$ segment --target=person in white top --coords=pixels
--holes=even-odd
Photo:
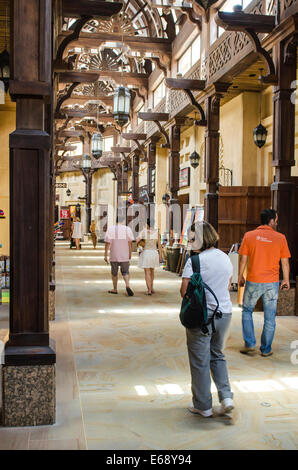
[[[79,218],[78,217],[74,217],[74,220],[72,226],[72,237],[74,240],[76,247],[77,251],[80,247],[80,239],[82,238],[83,234],[83,232],[82,223],[81,223]]]
[[[147,295],[151,295],[155,293],[153,286],[154,282],[154,269],[160,266],[162,259],[162,251],[161,246],[160,235],[158,229],[155,229],[153,222],[148,218],[146,227],[140,233],[136,240],[138,244],[142,243],[143,250],[142,251],[139,258],[138,267],[142,268],[144,269],[146,285],[147,285]]]
[[[222,315],[221,319],[215,317],[215,334],[209,325],[209,335],[204,335],[200,329],[186,329],[187,343],[192,381],[192,390],[193,400],[188,410],[206,417],[213,416],[210,372],[217,388],[219,399],[221,403],[219,414],[230,412],[234,407],[225,357],[223,352],[232,316],[232,305],[229,290],[231,283],[233,271],[232,263],[227,255],[216,247],[219,237],[212,225],[205,221],[193,224],[188,233],[189,240],[191,244],[191,256],[186,262],[182,275],[182,281],[180,291],[182,298],[185,294],[191,277],[193,273],[191,257],[199,255],[201,277],[204,283],[208,285],[214,292],[219,302],[219,311]],[[217,305],[213,296],[209,291],[205,289],[207,308],[209,317],[212,315]]]

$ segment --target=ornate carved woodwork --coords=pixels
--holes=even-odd
[[[215,17],[215,20],[218,25],[228,31],[240,31],[245,33],[249,38],[255,50],[266,62],[268,71],[267,76],[262,77],[264,82],[274,84],[277,80],[275,73],[275,68],[271,56],[262,46],[257,33],[271,33],[275,27],[275,16],[248,14],[241,11],[236,11],[233,13],[229,13],[218,11]]]
[[[201,118],[198,125],[205,126],[206,124],[205,114],[202,107],[196,100],[191,90],[204,90],[206,84],[205,80],[200,80],[184,79],[180,78],[176,79],[170,78],[166,78],[165,82],[167,87],[171,89],[177,90],[181,90],[185,92],[189,98],[193,106],[197,108],[200,114]]]
[[[56,66],[63,65],[63,60],[66,49],[69,44],[78,39],[83,26],[93,17],[88,14],[87,16],[84,16],[78,20],[76,22],[73,29],[73,32],[65,37],[64,37],[59,46],[57,51],[56,60],[55,62]]]

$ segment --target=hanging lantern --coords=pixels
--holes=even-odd
[[[67,189],[66,193],[69,198],[71,194],[71,190],[69,189]]]
[[[130,100],[131,98],[129,89],[120,85],[115,91],[114,96],[114,100],[113,113],[115,121],[119,124],[121,128],[128,123],[130,115],[129,116],[130,110]]]
[[[7,52],[6,48],[1,54],[0,52],[0,80],[4,82],[5,90],[7,93],[9,86],[10,72],[10,68],[9,63],[10,63],[8,50]]]
[[[99,133],[95,134],[94,135],[93,133],[91,146],[92,150],[92,155],[95,159],[99,159],[102,155],[103,151],[103,139],[101,134]]]
[[[90,156],[87,154],[85,154],[83,160],[82,164],[82,168],[85,172],[89,172],[91,170],[92,162]]]
[[[197,168],[199,165],[200,160],[200,156],[195,150],[190,156],[189,158],[191,166],[194,168]]]
[[[267,134],[268,132],[266,128],[260,123],[254,130],[253,132],[254,140],[255,144],[260,148],[263,147],[266,142]]]

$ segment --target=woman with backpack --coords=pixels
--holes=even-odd
[[[223,352],[232,316],[232,306],[229,291],[233,270],[229,257],[215,246],[220,238],[212,225],[204,221],[192,225],[188,233],[188,238],[191,245],[191,255],[184,267],[180,292],[183,299],[182,310],[184,305],[194,305],[193,294],[193,287],[197,281],[201,281],[201,302],[205,301],[205,310],[206,320],[198,327],[186,328],[187,343],[192,382],[192,390],[193,400],[187,410],[205,417],[212,416],[211,374],[217,389],[221,407],[218,414],[229,413],[234,407],[225,357]]]

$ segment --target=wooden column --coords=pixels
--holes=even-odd
[[[206,191],[204,204],[205,206],[205,214],[204,216],[205,220],[212,224],[215,229],[218,230],[218,195],[217,188],[219,180],[219,101],[219,97],[215,95],[207,98],[205,102],[205,109],[207,121],[207,126],[205,132],[205,169]]]
[[[222,93],[226,92],[230,84],[224,83],[215,83],[212,86],[208,96],[205,101],[205,111],[207,122],[205,133],[205,171],[206,191],[204,205],[205,212],[204,217],[217,231],[218,228],[218,193],[219,171],[219,135],[220,113],[220,98],[222,97]]]
[[[291,271],[294,279],[298,272],[298,264],[297,241],[296,236],[295,205],[297,196],[294,180],[291,176],[291,167],[295,165],[295,98],[293,98],[293,86],[295,86],[296,74],[296,45],[288,40],[278,43],[273,49],[273,54],[278,80],[278,84],[273,89],[273,159],[272,164],[275,168],[275,182],[271,185],[272,195],[272,206],[278,213],[278,231],[286,235],[291,253]]]
[[[179,183],[180,159],[180,129],[181,123],[177,121],[170,129],[170,146],[171,144],[169,155],[169,183],[171,198],[169,202],[170,206],[169,229],[169,240],[171,246],[174,241],[174,211],[178,209],[179,203],[178,199]]]
[[[10,136],[10,210],[11,292],[9,338],[5,346],[5,363],[3,367],[3,418],[5,426],[27,426],[43,424],[53,424],[55,420],[55,350],[50,346],[48,311],[49,279],[49,223],[50,189],[51,127],[47,121],[48,116],[47,103],[51,103],[52,87],[52,4],[51,0],[12,0],[12,78],[10,90],[12,97],[16,102],[16,129]]]
[[[148,170],[147,175],[147,186],[148,190],[149,202],[148,200],[149,206],[148,217],[152,220],[154,220],[155,214],[154,206],[153,206],[155,198],[156,182],[155,178],[156,168],[156,147],[159,137],[155,138],[151,138],[149,144],[147,148]]]
[[[139,169],[140,155],[139,151],[135,151],[132,158],[132,198],[134,203],[138,203],[139,201]]]
[[[85,171],[84,169],[83,174],[85,183],[86,187],[85,186],[86,214],[86,233],[88,234],[90,229],[92,214],[91,215],[92,210],[91,206],[92,200],[92,178],[94,171],[95,170]]]
[[[125,161],[123,161],[122,164],[122,191],[123,193],[127,193],[128,191],[128,163]]]

